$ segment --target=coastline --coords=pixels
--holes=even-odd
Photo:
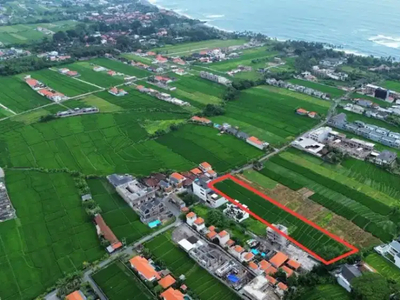
[[[279,41],[294,40],[310,42],[319,42],[323,44],[336,51],[340,51],[344,52],[349,55],[362,56],[366,57],[369,56],[377,57],[377,58],[390,56],[394,57],[398,60],[400,60],[400,56],[383,53],[378,54],[374,50],[364,52],[357,47],[353,48],[346,43],[342,44],[336,44],[333,42],[329,43],[316,40],[303,39],[299,38],[284,38],[277,36],[267,34],[263,33],[270,38]],[[226,32],[232,33],[239,30],[232,30],[228,29],[212,24],[212,22],[224,17],[226,15],[218,14],[213,14],[207,15],[203,18],[197,18],[187,13],[187,10],[170,8],[164,6],[160,4],[158,0],[142,0],[142,2],[146,2],[149,5],[154,6],[160,9],[171,11],[183,17],[203,22],[204,25]],[[388,47],[392,49],[397,49],[393,43],[391,47],[386,45],[387,44],[375,42],[375,37],[371,37],[367,39],[373,42],[383,47]],[[392,38],[400,43],[400,39]],[[258,33],[262,33],[261,31],[254,31],[252,32]],[[241,31],[247,31],[245,28]],[[370,48],[373,49],[374,45]]]

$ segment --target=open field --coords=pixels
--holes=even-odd
[[[109,300],[150,300],[154,298],[147,289],[147,287],[142,283],[140,281],[133,272],[126,267],[123,263],[118,261],[109,265],[92,276],[97,284],[106,295]]]
[[[124,53],[120,55],[125,58],[130,60],[134,60],[148,65],[153,63],[154,58],[152,57],[145,57],[138,55],[137,55],[133,53]]]
[[[150,228],[141,222],[139,217],[133,210],[117,193],[114,188],[108,183],[106,179],[90,179],[88,182],[94,201],[101,207],[104,220],[118,238],[119,240],[124,241],[128,244],[130,244],[151,232]]]
[[[101,66],[114,71],[123,73],[130,76],[135,76],[139,78],[146,77],[152,74],[148,71],[147,70],[143,70],[130,65],[122,63],[122,62],[105,58],[97,58],[95,59],[90,61],[90,63],[96,65]]]
[[[91,83],[105,88],[110,87],[124,83],[124,78],[121,76],[111,76],[104,72],[95,72],[93,69],[94,66],[91,61],[86,62],[78,62],[68,65],[62,66],[63,68],[67,68],[73,71],[77,71],[80,75],[78,79],[89,82]]]
[[[9,26],[2,26],[0,30],[0,42],[7,44],[22,44],[35,41],[39,41],[46,37],[51,37],[51,35],[46,35],[41,32],[36,30],[36,28],[41,27],[46,28],[54,32],[62,30],[64,31],[72,28],[78,24],[77,22],[69,20],[65,21],[50,23],[26,24],[21,24]]]
[[[328,94],[333,98],[337,98],[343,96],[346,92],[340,89],[326,85],[313,82],[305,80],[297,79],[291,79],[287,81],[291,82],[290,83],[299,85],[311,88]]]
[[[261,218],[271,224],[281,224],[287,227],[289,232],[289,236],[308,249],[324,259],[324,260],[329,261],[351,250],[343,244],[335,240],[326,234],[273,203],[263,198],[246,188],[229,179],[214,184],[216,188],[233,199],[237,199],[242,205],[247,205],[249,210],[253,212]]]
[[[7,77],[2,77],[0,81],[0,88],[1,92],[0,103],[17,113],[19,113],[39,106],[50,103],[52,102],[46,98],[41,96],[31,89],[22,79],[15,76],[9,76]]]
[[[204,269],[201,267],[193,260],[187,254],[171,241],[169,231],[163,235],[157,236],[151,241],[145,244],[145,247],[148,248],[153,255],[164,262],[167,268],[172,272],[175,277],[179,277],[182,273],[186,276],[185,283],[195,294],[199,296],[201,300],[236,300],[241,299],[233,293],[230,289],[216,279]]]
[[[51,88],[69,97],[71,97],[79,95],[98,90],[98,88],[67,76],[61,74],[55,71],[48,69],[43,69],[45,70],[36,71],[28,73],[22,75],[18,75],[19,78],[22,78],[27,75],[31,75],[32,78],[38,80],[46,85]]]
[[[82,269],[84,262],[90,262],[101,258],[105,253],[100,246],[94,226],[82,207],[81,200],[70,175],[61,173],[49,174],[31,171],[14,171],[8,170],[6,174],[6,181],[11,200],[17,212],[18,219],[8,221],[0,224],[0,297],[5,300],[28,300],[33,299],[50,287],[60,278],[75,271]]]
[[[382,85],[382,87],[383,87],[390,90],[398,92],[400,92],[400,81],[384,81]]]
[[[228,102],[226,106],[226,111],[225,115],[211,118],[213,121],[221,124],[226,122],[234,126],[238,126],[240,130],[257,137],[277,147],[288,142],[301,133],[309,129],[318,124],[319,120],[297,115],[294,110],[301,107],[310,111],[315,111],[321,115],[326,114],[330,106],[330,102],[282,89],[264,86],[260,86],[242,92],[238,100]]]
[[[247,41],[243,39],[231,40],[210,40],[198,42],[184,43],[179,44],[175,45],[166,45],[165,47],[157,48],[152,49],[151,51],[157,52],[170,55],[178,54],[182,55],[208,49],[221,48],[238,45],[241,45],[247,42]]]
[[[169,148],[174,152],[197,164],[206,161],[212,165],[214,170],[220,172],[224,172],[236,167],[244,165],[249,161],[262,155],[263,152],[241,140],[229,135],[220,135],[218,131],[210,127],[193,125],[187,125],[176,131],[174,131],[157,139],[157,142]]]
[[[293,190],[298,190],[304,187],[308,188],[314,192],[310,199],[327,208],[333,212],[351,221],[364,230],[371,233],[375,236],[384,241],[389,241],[397,232],[396,224],[399,218],[393,207],[398,205],[397,200],[387,194],[359,181],[354,178],[350,178],[342,174],[315,162],[315,158],[308,159],[297,150],[291,149],[291,150],[271,159],[266,163],[264,168],[261,173]]]
[[[323,285],[319,285],[312,289],[310,291],[303,295],[304,299],[311,300],[348,300],[352,299],[350,293],[349,293],[342,287],[337,284],[325,284]]]
[[[393,279],[394,280],[398,283],[400,283],[400,271],[398,267],[393,263],[384,258],[378,254],[377,253],[373,253],[369,255],[363,260],[367,263],[367,264],[373,268],[379,273],[385,277],[389,279]]]

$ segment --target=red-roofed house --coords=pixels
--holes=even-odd
[[[67,75],[71,77],[78,77],[79,75],[80,74],[76,71],[67,71],[66,74]]]
[[[194,221],[194,224],[193,224],[198,232],[199,232],[205,228],[205,222],[203,218],[199,217]]]
[[[195,168],[189,171],[195,175],[200,175],[204,173],[198,168]]]
[[[158,63],[162,64],[167,62],[169,60],[161,55],[157,55],[154,62],[157,63]]]
[[[177,187],[182,187],[183,182],[187,179],[182,175],[176,172],[175,172],[170,175],[169,179],[171,183],[172,184]]]
[[[254,254],[250,252],[248,252],[244,254],[244,252],[242,256],[242,261],[248,262],[252,260],[253,258],[254,260]]]
[[[215,231],[211,231],[209,232],[208,232],[206,236],[207,236],[208,239],[212,240],[217,237],[217,233]]]
[[[246,139],[246,141],[247,143],[252,145],[256,147],[261,150],[262,150],[269,146],[269,144],[265,142],[261,141],[257,138],[253,136],[252,136]]]
[[[151,51],[150,51],[146,53],[148,57],[149,56],[156,56],[156,53]]]
[[[281,252],[278,252],[277,254],[273,256],[270,260],[270,262],[274,267],[278,268],[282,266],[288,259],[288,255],[287,257],[284,253]]]
[[[300,115],[307,115],[308,113],[308,111],[302,108],[300,108],[296,110],[296,113]]]
[[[97,214],[94,219],[94,221],[96,225],[97,234],[100,236],[105,237],[103,238],[110,242],[110,246],[107,247],[107,252],[111,253],[120,248],[123,246],[122,244],[117,238],[110,228],[109,228],[100,214]]]
[[[27,78],[25,81],[32,89],[36,89],[40,88],[40,84],[39,81],[36,80],[31,78]]]
[[[176,64],[183,65],[187,64],[185,62],[185,61],[180,58],[176,58],[172,61]]]
[[[317,115],[317,113],[315,112],[309,112],[308,115],[310,118],[315,118]]]
[[[242,257],[242,253],[246,252],[245,251],[244,248],[239,245],[237,245],[229,249],[229,252],[236,258],[241,261]]]
[[[248,265],[250,269],[258,275],[259,275],[264,272],[263,271],[263,270],[260,269],[259,265],[252,261],[248,263],[250,264]]]
[[[111,70],[106,73],[111,76],[116,76],[117,74],[115,71]]]
[[[265,274],[268,275],[272,275],[276,273],[277,271],[277,269],[271,265],[272,266],[267,267],[269,268],[264,269]]]
[[[164,300],[184,300],[184,294],[183,294],[178,290],[176,290],[171,287],[165,291],[164,292],[160,294],[161,299]]]
[[[207,228],[211,231],[215,231],[216,227],[212,225]]]
[[[212,170],[212,167],[208,162],[204,162],[200,164],[199,167],[203,172],[206,172]]]
[[[193,212],[189,212],[186,216],[186,221],[189,226],[192,226],[197,218],[197,215]]]
[[[221,231],[218,235],[219,243],[222,247],[226,245],[226,244],[230,239],[230,234],[225,230]]]
[[[123,96],[129,93],[127,92],[126,91],[122,89],[118,89],[115,87],[114,87],[109,90],[107,91],[111,94],[115,96]]]
[[[269,275],[266,275],[266,277],[270,284],[273,286],[277,283],[277,280],[273,277]]]
[[[158,281],[159,285],[163,287],[165,289],[169,288],[172,285],[177,281],[170,275],[168,275]]]
[[[231,247],[236,243],[231,239],[227,241],[226,245],[227,247]]]
[[[290,277],[293,273],[294,271],[288,267],[286,266],[282,266],[281,269],[286,273],[287,277]]]
[[[149,262],[146,258],[140,256],[136,256],[129,260],[132,268],[137,271],[139,275],[147,281],[151,282],[155,280],[159,280],[161,277],[159,274]]]
[[[64,298],[67,300],[85,300],[87,299],[85,295],[79,290],[78,290],[76,291],[75,291],[69,294]]]
[[[288,260],[286,264],[288,265],[286,266],[288,266],[294,270],[298,270],[300,268],[301,264],[299,262],[289,259],[291,260]]]
[[[211,120],[204,118],[196,116],[193,116],[191,119],[191,121],[204,124],[211,124],[212,122]]]

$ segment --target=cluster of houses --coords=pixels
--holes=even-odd
[[[234,127],[227,123],[222,124],[222,125],[215,123],[208,119],[203,117],[193,116],[190,120],[194,123],[202,124],[203,125],[211,125],[222,133],[227,133],[232,135],[240,139],[244,140],[249,144],[261,150],[265,150],[269,147],[269,143],[260,140],[256,137],[255,136],[251,136],[248,134],[239,130],[237,127]]]
[[[62,118],[76,116],[88,114],[92,114],[100,112],[98,111],[100,110],[96,107],[88,107],[86,108],[78,108],[70,109],[66,111],[63,111],[57,112],[56,116]]]
[[[242,291],[253,299],[275,299],[273,298],[252,298],[256,288],[259,292],[263,289],[258,289],[254,281],[263,281],[270,291],[275,289],[275,293],[282,297],[287,289],[287,286],[273,277],[280,269],[285,272],[287,277],[291,276],[301,268],[301,263],[291,259],[285,254],[279,251],[272,251],[268,258],[258,259],[253,250],[247,250],[242,246],[234,242],[227,230],[218,230],[213,226],[206,227],[204,219],[198,216],[193,212],[189,212],[186,216],[186,223],[207,240],[218,245],[228,253],[231,257],[230,261],[222,263],[214,269],[215,273],[218,277],[225,277],[229,280],[230,277],[235,277],[230,273],[236,264],[231,260],[233,259],[247,266],[250,273],[256,278],[243,287]],[[186,239],[179,241],[179,245],[190,254],[199,247],[199,243],[192,244]],[[238,281],[240,281],[240,276],[236,276]],[[265,289],[264,293],[268,293]],[[264,294],[261,296],[267,296]]]
[[[50,29],[43,27],[39,26],[35,29],[39,32],[41,32],[45,34],[46,35],[53,35],[54,33],[53,31],[49,30]]]
[[[311,71],[316,77],[323,78],[327,78],[332,79],[338,81],[346,81],[348,78],[348,74],[347,74],[343,72],[336,72],[334,68],[321,68],[318,66],[313,66],[311,70]]]
[[[317,114],[317,113],[312,111],[308,111],[302,108],[298,108],[297,110],[296,108],[296,114],[304,116],[307,116],[311,118],[316,118]]]
[[[339,129],[348,131],[363,137],[390,147],[400,149],[400,133],[391,131],[385,128],[380,127],[375,125],[367,124],[363,122],[359,121],[352,122],[348,122],[346,114],[342,113],[336,115],[329,120],[328,124]]]
[[[31,55],[31,52],[27,50],[20,49],[18,48],[12,47],[8,49],[6,48],[0,48],[0,61],[3,60],[13,59],[16,58],[20,57],[29,56]]]
[[[35,91],[40,95],[45,97],[55,102],[59,102],[68,99],[68,97],[63,94],[56,91],[47,86],[43,83],[35,79],[31,78],[31,76],[27,75],[24,79],[27,84]]]
[[[222,76],[216,75],[212,73],[203,71],[200,72],[200,77],[207,80],[212,81],[225,86],[230,86],[232,83],[232,81]]]
[[[148,282],[157,282],[160,287],[161,285],[162,291],[159,297],[163,300],[191,300],[190,296],[185,294],[187,290],[187,286],[183,284],[177,287],[177,281],[168,270],[163,270],[157,271],[158,267],[153,260],[138,255],[130,259],[129,262],[131,267],[139,276],[143,281]]]
[[[238,67],[230,71],[226,72],[228,75],[233,76],[238,73],[245,72],[250,72],[252,71],[252,67],[251,66],[247,66],[239,65]]]
[[[353,138],[347,138],[345,134],[334,131],[331,127],[325,126],[327,127],[321,127],[310,132],[292,142],[292,146],[301,150],[307,152],[316,156],[321,157],[329,153],[327,147],[338,150],[343,153],[360,160],[367,160],[380,166],[390,166],[394,164],[397,157],[397,153],[388,150],[378,151],[374,149],[375,144],[357,139]]]
[[[59,52],[55,51],[49,51],[51,52],[42,53],[37,55],[38,58],[43,58],[50,61],[54,62],[59,61],[65,61],[71,59],[71,57],[70,55],[60,54]]]
[[[316,97],[325,100],[329,100],[332,98],[328,94],[315,90],[311,88],[286,82],[281,80],[277,80],[274,78],[268,78],[267,80],[266,78],[266,83],[272,86],[274,86],[284,88],[301,93]]]
[[[59,73],[65,75],[69,76],[70,77],[79,77],[80,75],[77,71],[73,71],[67,68],[62,68],[58,70]]]
[[[180,106],[190,106],[190,104],[189,103],[171,96],[170,94],[159,92],[158,90],[150,89],[152,88],[147,88],[142,85],[138,85],[136,86],[137,90],[141,92],[157,98],[158,99],[164,101]]]
[[[175,79],[164,76],[158,75],[156,76],[152,76],[148,78],[147,82],[155,85],[159,87],[168,90],[172,90],[170,91],[176,90],[176,87],[170,87],[168,84],[174,81]]]
[[[123,89],[118,89],[117,87],[113,87],[107,91],[109,92],[109,93],[115,96],[124,96],[128,94],[128,92]]]

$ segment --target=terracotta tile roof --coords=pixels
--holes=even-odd
[[[207,228],[211,231],[215,231],[215,226],[212,225]]]
[[[235,244],[235,242],[231,239],[227,241],[226,245],[230,247],[231,246]]]
[[[37,85],[38,83],[38,81],[34,79],[30,78],[31,79],[27,79],[26,82],[29,86],[33,87]]]
[[[217,173],[213,170],[208,170],[207,173],[212,176],[215,176]]]
[[[264,270],[265,274],[269,275],[273,275],[274,274],[277,272],[277,269],[272,266],[269,267],[265,269]]]
[[[250,268],[254,270],[257,270],[258,269],[258,265],[256,263],[252,262],[250,262],[249,265]]]
[[[94,219],[95,222],[98,226],[104,238],[110,242],[110,244],[114,244],[119,242],[119,241],[110,228],[109,228],[100,214],[97,214]]]
[[[293,273],[294,271],[286,266],[282,266],[281,268],[287,275],[287,277],[290,277]]]
[[[270,275],[266,275],[267,280],[273,285],[275,285],[277,282],[277,280],[271,276]]]
[[[234,250],[239,253],[242,253],[244,250],[244,248],[239,245],[235,246]]]
[[[250,252],[248,252],[244,257],[245,260],[249,261],[253,259],[254,258],[254,254]]]
[[[217,236],[217,233],[214,231],[209,231],[211,232],[207,233],[207,237],[210,239],[212,239]]]
[[[211,121],[209,119],[196,116],[194,116],[190,119],[193,121],[195,121],[203,123],[210,123]]]
[[[308,113],[308,111],[302,108],[300,108],[295,111],[298,113],[304,113],[304,114]]]
[[[302,265],[298,262],[290,259],[286,264],[293,269],[296,270]]]
[[[190,172],[196,175],[202,174],[203,173],[199,168],[195,168],[191,170],[190,171]]]
[[[136,87],[138,90],[146,88],[142,85],[137,85]]]
[[[222,231],[218,234],[220,238],[221,237],[222,238],[226,236],[227,234],[228,236],[228,232],[225,230]]]
[[[155,56],[157,54],[154,52],[150,51],[146,53],[148,54],[147,55],[151,56]]]
[[[211,169],[212,167],[208,162],[204,162],[200,164],[201,167],[205,169]]]
[[[318,114],[315,112],[311,112],[307,114],[310,116],[315,116]]]
[[[144,277],[148,280],[152,279],[154,276],[157,280],[161,278],[157,271],[151,266],[146,258],[140,256],[136,256],[131,259],[130,260],[130,264]]]
[[[118,89],[115,87],[114,87],[109,90],[109,91],[113,93],[118,93]]]
[[[204,224],[204,219],[200,217],[198,217],[194,222],[194,224],[199,225]]]
[[[176,172],[173,173],[169,176],[173,178],[174,178],[179,181],[181,181],[185,180],[185,177],[180,174]]]
[[[270,263],[274,266],[279,268],[282,265],[288,260],[288,256],[287,256],[281,252],[278,252],[277,254],[273,256],[270,260]]]
[[[192,218],[196,217],[196,214],[194,212],[190,212],[185,216],[188,218]]]
[[[78,72],[76,71],[69,71],[65,74],[72,76],[74,76],[78,74]]]
[[[109,75],[115,75],[116,73],[117,72],[111,70],[107,72]]]
[[[259,262],[261,269],[262,269],[264,270],[270,267],[271,265],[268,261],[264,260],[262,260],[261,262],[260,260],[260,264]]]
[[[83,300],[86,298],[83,298],[82,294],[83,293],[79,291],[75,291],[65,297],[66,299],[67,300]]]
[[[37,92],[40,93],[45,96],[52,96],[53,94],[54,93],[46,89],[41,89]]]
[[[177,281],[170,275],[167,275],[167,276],[158,281],[159,285],[160,285],[165,289],[169,288],[172,285]]]
[[[253,136],[252,136],[247,139],[247,140],[259,145],[261,145],[264,143],[257,138]]]
[[[176,290],[171,287],[170,288],[163,292],[160,296],[163,297],[164,300],[182,300],[184,299],[184,295],[178,290]]]
[[[282,290],[286,291],[288,289],[287,285],[283,284],[285,283],[279,282],[277,286]]]

